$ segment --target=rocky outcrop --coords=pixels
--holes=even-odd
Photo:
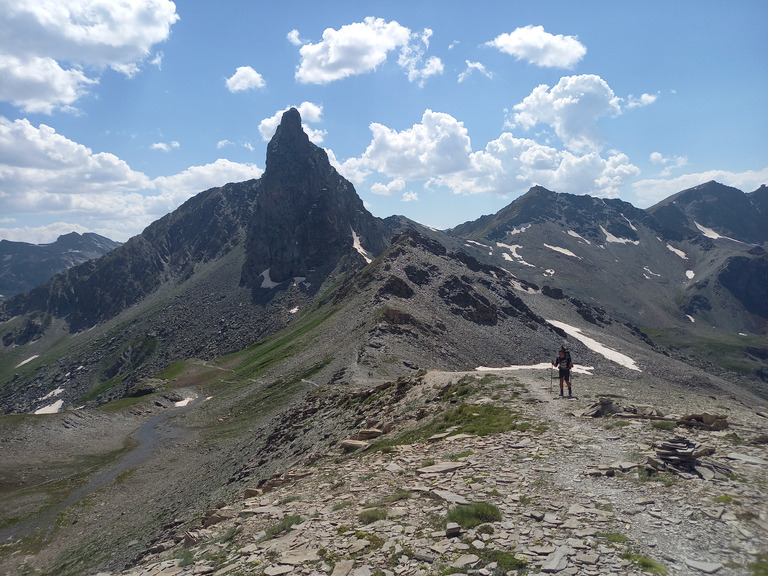
[[[242,282],[257,291],[262,285],[267,270],[272,283],[279,283],[295,278],[307,279],[336,266],[342,257],[357,255],[360,259],[377,257],[388,245],[390,233],[382,221],[372,216],[364,207],[353,186],[330,165],[325,151],[311,143],[301,126],[301,118],[296,108],[286,111],[267,149],[266,169],[261,179],[261,189],[249,227],[246,244],[247,258],[242,274]],[[317,287],[317,277],[313,283]]]

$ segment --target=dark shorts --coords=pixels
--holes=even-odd
[[[570,369],[564,368],[559,368],[559,378],[563,378],[564,380],[569,381],[570,379]]]

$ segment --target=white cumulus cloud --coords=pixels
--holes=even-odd
[[[151,149],[156,150],[160,150],[166,152],[168,152],[174,149],[178,149],[180,147],[180,143],[177,141],[172,141],[168,142],[160,142],[151,144]]]
[[[657,151],[650,154],[649,159],[652,163],[664,167],[660,175],[664,177],[669,176],[673,170],[687,165],[688,161],[687,157],[681,156],[676,156],[666,157]]]
[[[387,184],[376,183],[371,186],[371,190],[374,194],[381,195],[392,195],[400,192],[404,189],[406,184],[404,179],[400,178],[396,178]]]
[[[300,48],[301,61],[295,75],[297,80],[303,83],[311,83],[322,84],[350,76],[370,72],[385,61],[389,52],[407,44],[410,37],[410,30],[395,21],[388,22],[381,18],[367,17],[363,21],[342,26],[339,30],[328,28],[323,32],[323,40],[315,44],[307,43]]]
[[[535,26],[529,25],[517,29],[510,33],[501,34],[487,44],[515,57],[519,60],[523,59],[542,67],[550,67],[571,68],[585,56],[587,49],[575,36],[554,35],[546,32],[542,26]]]
[[[658,98],[658,94],[653,94],[643,93],[640,97],[636,97],[632,95],[628,96],[626,108],[630,109],[632,108],[643,107],[654,103]]]
[[[598,151],[602,148],[602,136],[597,127],[598,118],[609,116],[615,116],[621,113],[620,100],[605,81],[597,75],[579,75],[561,78],[557,85],[551,88],[545,84],[539,85],[520,103],[513,107],[514,115],[508,126],[529,129],[540,123],[551,126],[564,145],[573,152],[579,153]]]
[[[425,181],[424,186],[431,189],[443,187],[457,194],[478,194],[517,195],[538,184],[556,191],[605,197],[618,197],[620,188],[639,174],[639,169],[631,163],[625,154],[613,151],[605,158],[595,151],[578,154],[544,145],[530,139],[516,137],[510,132],[504,132],[495,140],[487,144],[484,150],[472,151],[470,139],[462,122],[448,114],[425,110],[421,122],[408,129],[398,132],[380,124],[371,124],[372,140],[361,157],[349,159],[336,167],[350,180],[359,184],[373,174],[383,174],[391,179],[389,184],[374,184],[370,189],[377,194],[393,194],[405,189],[410,181]]]
[[[467,60],[466,61],[467,68],[463,72],[459,74],[458,78],[458,82],[461,83],[468,79],[471,74],[476,71],[490,79],[494,78],[492,72],[486,70],[485,66],[479,62],[474,62]]]
[[[226,85],[230,92],[234,93],[264,87],[266,84],[261,74],[249,66],[236,67],[236,73],[226,80]]]
[[[397,132],[379,123],[371,123],[370,128],[374,137],[361,158],[343,166],[346,174],[346,169],[378,171],[392,178],[401,178],[405,180],[429,179],[434,173],[446,173],[459,170],[468,165],[468,155],[471,150],[470,140],[463,124],[448,114],[425,110],[421,122],[402,132]]]
[[[425,60],[425,53],[429,46],[429,40],[433,34],[432,30],[427,28],[420,34],[411,34],[410,41],[402,47],[398,60],[398,64],[407,71],[408,78],[410,82],[415,82],[422,86],[429,77],[443,73],[445,67],[439,57],[430,57]]]
[[[302,43],[298,31],[292,30],[288,35],[289,41],[296,45],[304,44],[299,49],[301,60],[294,77],[301,83],[324,84],[351,76],[371,72],[386,61],[390,53],[399,49],[398,64],[406,73],[410,81],[422,85],[431,77],[443,73],[444,67],[442,60],[436,56],[427,57],[426,53],[433,32],[428,27],[418,34],[394,21],[387,21],[381,18],[367,17],[364,21],[345,25],[338,29],[326,28],[319,43]]]
[[[144,61],[157,61],[157,55],[152,59],[151,50],[154,45],[167,39],[171,26],[179,19],[171,0],[135,0],[131,1],[93,0],[66,0],[35,2],[20,2],[16,0],[0,0],[0,78],[0,98],[30,113],[51,113],[57,109],[70,107],[98,81],[98,74],[105,66],[131,76],[137,72]]]
[[[737,188],[745,192],[750,192],[756,190],[762,185],[768,183],[768,167],[760,170],[751,170],[743,172],[734,172],[723,170],[712,170],[703,172],[686,174],[673,178],[646,179],[635,182],[632,186],[638,199],[638,207],[648,207],[676,193],[712,180]]]
[[[296,46],[301,46],[304,42],[300,38],[299,30],[293,29],[286,36],[289,42]]]

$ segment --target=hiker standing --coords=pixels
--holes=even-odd
[[[564,396],[564,381],[567,385],[569,398],[572,394],[572,391],[570,377],[570,371],[573,366],[569,351],[564,347],[561,348],[556,359],[552,361],[552,365],[558,368],[559,374],[560,396]]]

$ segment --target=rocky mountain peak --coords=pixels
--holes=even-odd
[[[281,122],[269,144],[267,149],[265,177],[267,180],[289,176],[303,166],[316,164],[322,166],[328,164],[327,156],[323,150],[313,145],[302,128],[300,114],[295,108],[291,108],[283,114]]]
[[[280,125],[268,146],[265,172],[261,180],[262,185],[246,241],[247,260],[243,268],[242,282],[256,290],[265,285],[264,281],[270,279],[269,286],[297,277],[305,278],[326,272],[336,266],[342,256],[367,253],[374,256],[382,252],[388,244],[389,233],[383,221],[375,218],[365,209],[352,184],[342,177],[330,164],[325,151],[312,143],[301,127],[301,119],[298,111],[293,108],[284,113]]]

